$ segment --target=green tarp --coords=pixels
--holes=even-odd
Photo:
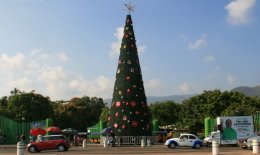
[[[0,116],[0,136],[4,137],[4,141],[1,142],[0,145],[3,144],[16,144],[19,140],[20,142],[20,136],[21,134],[25,134],[26,138],[25,142],[29,142],[30,132],[31,129],[35,127],[40,127],[45,128],[52,125],[52,121],[53,120],[49,119],[33,122],[17,122],[2,116]]]

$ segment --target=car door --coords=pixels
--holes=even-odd
[[[189,143],[188,135],[181,135],[179,139],[179,146],[189,146],[188,142]]]
[[[193,135],[189,135],[188,144],[187,142],[188,146],[193,146],[193,145],[197,138]]]
[[[37,148],[40,150],[49,150],[51,147],[50,142],[49,142],[51,138],[52,137],[43,137],[40,141],[39,143],[38,141]]]
[[[52,149],[56,149],[57,145],[61,143],[62,140],[60,140],[64,137],[59,136],[53,136],[52,139],[53,137],[52,142]],[[64,139],[65,139],[66,138],[64,138]]]

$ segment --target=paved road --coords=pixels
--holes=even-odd
[[[113,147],[114,148],[108,147],[105,148],[101,145],[87,145],[87,148],[77,147],[73,147],[67,152],[57,152],[56,150],[52,151],[45,151],[35,154],[46,155],[80,155],[84,154],[91,155],[117,155],[121,154],[128,155],[141,155],[145,154],[154,155],[205,155],[212,155],[212,150],[213,149],[204,147],[200,149],[183,148],[169,149],[166,147],[162,145],[153,145],[150,147],[144,147],[144,148],[137,146],[133,146]],[[219,150],[219,155],[248,155],[253,154],[252,151],[248,150],[244,150],[239,147],[220,147]],[[16,155],[16,149],[15,147],[5,148],[1,148],[0,146],[0,155]],[[30,153],[25,150],[25,155],[34,155]]]

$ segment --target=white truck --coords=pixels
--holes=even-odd
[[[253,121],[253,120],[252,116],[231,116],[227,117],[217,117],[217,125],[218,131],[214,131],[209,134],[203,141],[204,145],[209,146],[212,144],[212,141],[218,141],[219,144],[223,144],[224,145],[226,144],[235,146],[240,142],[246,141],[249,138],[254,136]]]

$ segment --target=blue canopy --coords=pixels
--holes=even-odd
[[[106,127],[108,128],[104,128],[101,133],[102,136],[105,136],[110,134],[112,130],[112,127]]]

